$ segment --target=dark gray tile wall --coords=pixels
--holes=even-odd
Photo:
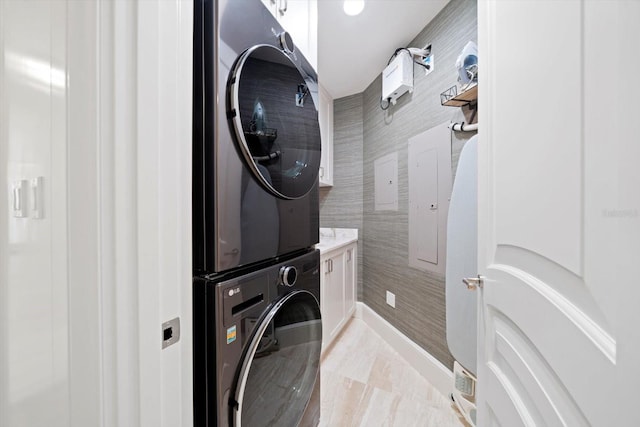
[[[320,227],[357,228],[359,233],[358,250],[358,275],[357,296],[358,300],[362,301],[363,262],[363,249],[362,245],[363,225],[363,94],[359,94],[339,99],[334,102],[334,161],[333,170],[334,186],[329,189],[320,187]]]
[[[414,92],[401,97],[396,105],[383,112],[380,107],[381,77],[377,78],[362,94],[336,100],[334,104],[334,188],[321,191],[321,225],[329,227],[358,227],[360,231],[360,254],[362,262],[358,298],[448,367],[452,367],[453,359],[446,344],[444,277],[408,267],[408,202],[407,139],[444,122],[465,120],[462,109],[441,106],[439,94],[456,83],[455,59],[469,40],[477,41],[477,13],[476,0],[452,0],[415,38],[408,46],[423,47],[431,42],[435,61],[434,71],[426,77],[420,67],[415,66]],[[399,209],[393,212],[375,212],[374,207],[374,160],[394,151],[398,151]],[[454,174],[460,150],[472,134],[457,134],[452,136],[452,170]],[[386,305],[386,289],[396,294],[396,309]],[[359,167],[362,176],[355,176]],[[357,165],[360,154],[361,165]]]

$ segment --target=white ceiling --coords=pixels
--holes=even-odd
[[[343,12],[343,0],[318,0],[318,75],[321,83],[334,99],[362,92],[377,76],[385,67],[389,58],[398,47],[405,47],[437,14],[449,0],[365,0],[365,7],[362,13],[356,16],[348,16]]]

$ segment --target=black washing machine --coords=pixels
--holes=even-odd
[[[226,274],[194,279],[194,375],[195,426],[218,426],[252,427],[273,426],[289,427],[300,426],[317,426],[319,421],[320,361],[322,330],[319,302],[319,251],[314,251],[289,259],[280,259],[268,266],[256,265],[254,271],[246,271],[242,275]]]
[[[318,173],[321,155],[321,143],[317,108],[318,94],[317,75],[313,68],[296,48],[295,43],[259,0],[195,0],[194,42],[193,153],[193,209],[194,271],[198,274],[208,274],[230,270],[311,247],[319,241]]]
[[[295,43],[259,0],[194,0],[193,150],[194,384],[194,418],[196,427],[316,426],[319,419],[319,364],[322,338],[319,285],[319,253],[311,248],[319,239],[318,173],[321,155],[321,146],[317,107],[318,89],[316,72],[295,47]]]

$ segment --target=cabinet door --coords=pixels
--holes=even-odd
[[[344,259],[343,252],[341,251],[324,259],[322,264],[323,270],[321,288],[322,286],[321,306],[323,329],[323,343],[325,346],[331,343],[339,331],[344,319]]]
[[[317,66],[318,56],[318,9],[317,0],[309,0],[309,6],[308,43],[308,49],[306,57],[316,71],[318,70],[318,64]]]
[[[333,100],[326,90],[319,84],[319,108],[318,115],[321,137],[321,144],[322,150],[321,157],[321,161],[319,173],[319,183],[321,187],[333,186]]]
[[[344,318],[346,322],[349,319],[355,309],[357,278],[357,244],[351,244],[346,250],[344,254],[345,263],[344,296]]]

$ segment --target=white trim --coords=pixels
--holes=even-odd
[[[447,396],[452,392],[453,376],[452,371],[406,336],[378,314],[365,304],[361,302],[357,302],[354,317],[362,320],[377,333],[390,345],[414,368],[431,384],[444,395]]]

